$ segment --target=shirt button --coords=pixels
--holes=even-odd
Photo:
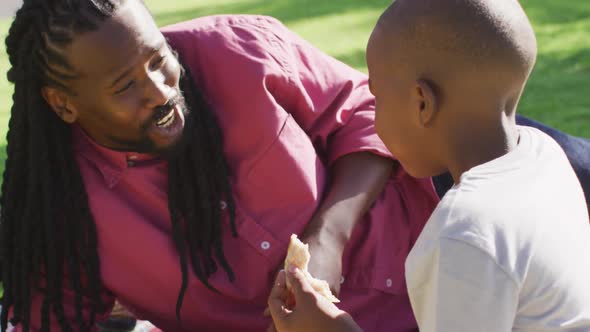
[[[270,247],[270,243],[267,241],[262,241],[260,245],[263,250],[268,250]]]
[[[345,278],[346,277],[342,276],[341,275],[340,284],[343,284],[345,280]]]
[[[227,204],[226,202],[222,200],[221,202],[220,200],[220,206],[221,210],[225,210],[227,208]]]
[[[393,283],[392,279],[387,279],[386,282],[386,286],[389,288],[391,288],[393,284]]]

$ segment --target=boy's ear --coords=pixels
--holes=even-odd
[[[426,128],[430,127],[433,123],[439,111],[439,98],[434,87],[432,83],[428,81],[423,79],[419,79],[416,83],[416,90],[419,113],[418,114],[421,125]]]
[[[41,92],[42,96],[56,114],[65,122],[69,124],[73,124],[77,120],[78,114],[77,110],[71,102],[71,97],[64,91],[54,87],[42,87]]]

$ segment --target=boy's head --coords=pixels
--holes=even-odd
[[[458,153],[456,146],[477,135],[487,126],[501,126],[503,119],[512,118],[526,81],[534,65],[536,57],[536,40],[531,25],[517,0],[397,0],[382,15],[371,36],[367,49],[367,61],[372,92],[376,98],[376,128],[383,141],[409,172],[417,178],[436,175],[448,170],[449,158]]]

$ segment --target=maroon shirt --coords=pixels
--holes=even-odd
[[[182,309],[182,325],[175,319],[175,306],[180,288],[181,274],[178,256],[172,240],[167,200],[167,162],[150,156],[112,151],[96,144],[78,128],[74,127],[75,150],[97,227],[102,281],[105,287],[105,299],[112,302],[116,298],[139,317],[148,320],[165,331],[264,331],[271,320],[262,315],[276,271],[285,257],[290,234],[300,234],[310,220],[325,191],[330,164],[343,155],[363,151],[391,157],[374,130],[374,99],[368,90],[367,77],[316,49],[272,18],[256,16],[217,16],[202,18],[164,28],[164,33],[208,99],[224,133],[224,150],[233,175],[231,181],[237,208],[238,237],[233,239],[226,226],[223,236],[225,254],[237,277],[232,284],[221,269],[210,278],[210,282],[220,293],[211,292],[189,271],[189,282]],[[416,328],[404,280],[404,263],[406,256],[438,200],[430,180],[415,180],[398,167],[381,195],[354,231],[343,258],[343,278],[340,308],[350,312],[366,332],[408,331]],[[69,290],[65,297],[66,316],[74,322],[74,297]],[[40,296],[35,296],[32,310],[33,328],[39,328]],[[220,201],[220,209],[225,209],[225,203]]]

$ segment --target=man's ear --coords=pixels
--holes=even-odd
[[[73,124],[77,120],[78,116],[78,112],[76,108],[71,101],[71,96],[64,91],[60,89],[53,87],[46,86],[41,89],[41,94],[45,100],[56,114],[65,122],[69,124]]]
[[[437,91],[432,83],[428,81],[423,79],[419,79],[416,83],[416,91],[418,106],[419,114],[418,114],[421,125],[426,128],[432,125],[439,111],[439,103],[440,97],[437,93]]]

